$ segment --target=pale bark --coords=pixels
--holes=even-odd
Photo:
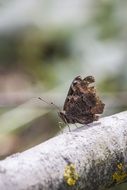
[[[55,137],[22,153],[15,154],[0,162],[0,190],[65,190],[69,189],[86,190],[96,190],[109,188],[111,186],[126,181],[127,177],[126,171],[127,165],[127,111],[107,117],[103,118],[98,121],[70,132],[65,133]],[[64,177],[66,173],[67,166],[71,164],[76,167],[74,173],[80,176],[74,181],[77,183],[69,185],[67,179]]]

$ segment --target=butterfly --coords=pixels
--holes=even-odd
[[[78,123],[83,124],[88,124],[98,120],[99,118],[99,114],[102,114],[104,109],[105,104],[104,104],[96,94],[96,90],[94,86],[92,85],[91,87],[91,84],[95,82],[95,80],[93,76],[88,76],[83,79],[79,76],[78,76],[76,77],[75,77],[71,84],[66,98],[64,103],[63,110],[58,112],[59,115],[62,120],[67,124],[74,124]]]

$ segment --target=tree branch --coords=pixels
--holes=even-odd
[[[73,190],[93,190],[104,189],[126,181],[127,179],[127,111],[117,114],[103,118],[98,121],[88,125],[88,127],[82,127],[70,132],[65,133],[51,139],[22,153],[15,154],[0,162],[0,189],[3,190],[65,190],[69,189]]]

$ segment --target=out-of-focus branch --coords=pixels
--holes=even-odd
[[[98,121],[70,132],[65,133],[51,139],[41,144],[22,153],[15,154],[0,162],[0,189],[3,190],[55,190],[59,189],[60,190],[74,189],[93,190],[104,189],[126,181],[127,177],[127,111],[118,114],[103,118]]]

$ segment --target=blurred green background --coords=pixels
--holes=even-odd
[[[54,136],[59,132],[59,119],[57,115],[57,110],[51,106],[39,100],[38,96],[49,102],[52,102],[62,108],[69,86],[73,79],[78,75],[84,77],[88,75],[93,75],[96,80],[97,91],[103,101],[106,105],[103,116],[110,115],[127,109],[127,18],[127,1],[123,0],[119,1],[115,0],[66,0],[62,1],[54,0],[12,0],[10,1],[0,0],[0,160],[11,154],[16,152],[25,150]],[[124,185],[118,186],[119,190],[124,190],[127,186],[125,183]]]

